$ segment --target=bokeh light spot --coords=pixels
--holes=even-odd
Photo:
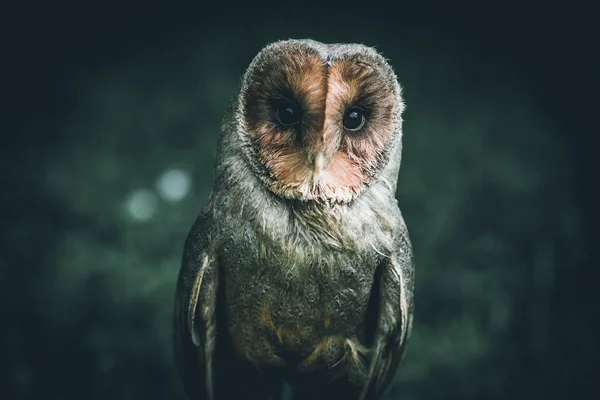
[[[156,213],[158,205],[158,200],[156,195],[151,191],[147,189],[139,189],[132,192],[127,202],[127,208],[130,215],[134,220],[141,221],[148,221]]]
[[[159,194],[164,200],[171,202],[177,202],[181,200],[189,193],[191,185],[191,180],[189,174],[185,171],[174,169],[170,169],[161,174],[157,180],[156,187]]]

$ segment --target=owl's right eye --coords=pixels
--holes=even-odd
[[[291,102],[286,102],[279,105],[276,111],[276,116],[277,120],[281,125],[286,126],[290,126],[295,124],[300,121],[301,113],[299,106]]]

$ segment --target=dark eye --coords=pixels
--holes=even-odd
[[[343,123],[344,128],[350,131],[358,131],[364,126],[365,122],[365,116],[363,110],[353,107],[346,111],[344,116]]]
[[[299,106],[291,102],[286,102],[279,105],[276,111],[276,117],[278,121],[281,125],[288,126],[298,123],[300,120],[301,114]]]

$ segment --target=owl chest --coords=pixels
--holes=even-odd
[[[323,248],[323,253],[310,255],[281,251],[275,247],[263,248],[259,240],[248,240],[247,236],[245,241],[233,244],[226,250],[224,268],[226,287],[226,305],[228,312],[228,325],[234,345],[240,353],[253,362],[261,364],[282,364],[294,359],[300,360],[308,359],[326,343],[360,338],[364,329],[363,325],[372,284],[372,278],[376,265],[375,260],[360,254],[327,251]]]

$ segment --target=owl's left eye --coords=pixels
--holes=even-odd
[[[286,102],[279,105],[276,111],[276,117],[279,123],[284,126],[290,126],[295,124],[299,122],[301,115],[300,108],[295,104],[291,102]]]
[[[365,121],[365,116],[364,111],[356,107],[352,107],[346,111],[343,121],[344,128],[350,131],[357,131],[364,127]]]

